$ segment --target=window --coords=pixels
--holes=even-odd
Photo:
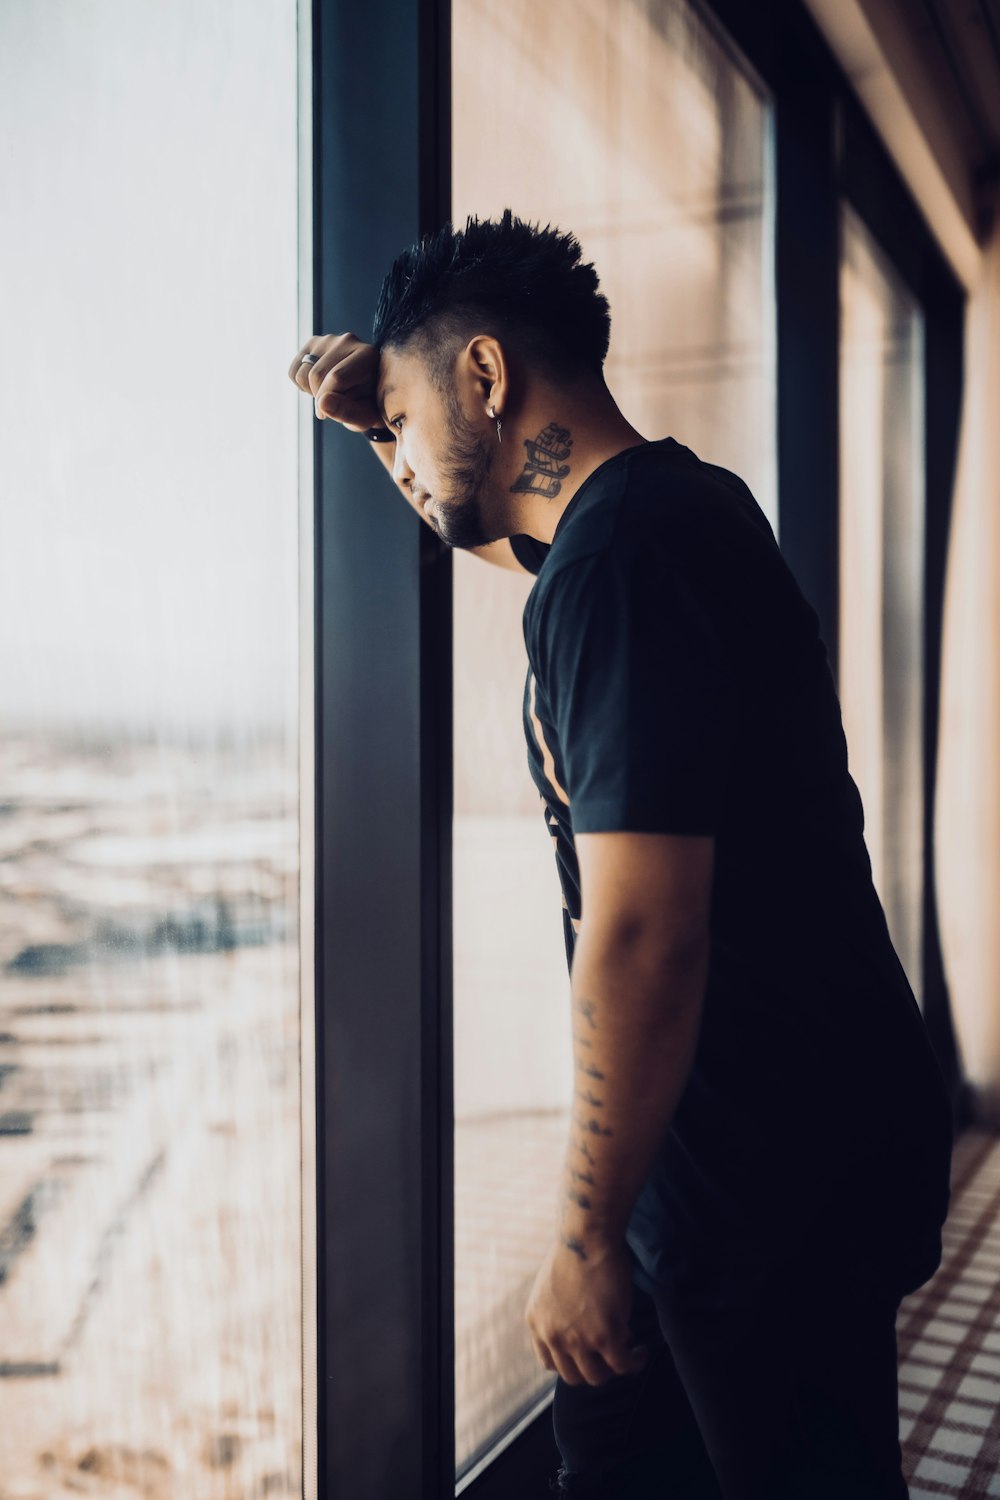
[[[600,275],[614,320],[606,378],[624,413],[647,438],[672,435],[706,460],[728,466],[745,478],[774,522],[776,518],[770,111],[761,86],[686,4],[555,0],[543,7],[464,0],[453,11],[453,219],[496,215],[504,209],[575,232]],[[456,1463],[463,1477],[546,1395],[554,1378],[537,1364],[523,1316],[532,1281],[555,1229],[572,1090],[568,987],[557,874],[521,734],[521,696],[526,668],[520,616],[531,581],[457,552],[454,558],[455,788],[454,869],[456,1205]],[[490,78],[489,128],[483,127],[481,86]]]
[[[923,763],[922,759],[924,507],[923,312],[858,216],[845,207],[842,221],[841,304],[840,693],[851,768],[865,807],[865,836],[879,893],[896,950],[916,995],[920,997],[923,881]]]
[[[17,1494],[99,1493],[300,1495],[303,1471],[301,1057],[308,1058],[311,1000],[299,998],[299,407],[285,377],[298,326],[296,0],[184,0],[151,10],[114,0],[81,5],[2,8],[0,121],[16,150],[5,163],[7,233],[0,248],[5,300],[0,481],[5,497],[0,564],[2,835],[0,911],[0,1474]]]

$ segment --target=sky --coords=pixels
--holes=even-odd
[[[285,375],[300,340],[297,316],[296,3],[290,0],[2,0],[0,15],[0,339],[0,713],[5,723],[118,723],[132,726],[282,724],[295,719],[298,693],[298,403],[305,400]]]

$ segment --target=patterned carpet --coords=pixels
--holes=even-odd
[[[1000,1497],[1000,1137],[974,1129],[961,1135],[954,1150],[952,1206],[944,1233],[944,1259],[936,1277],[902,1303],[898,1316],[900,1436],[911,1500],[945,1496],[965,1500]]]

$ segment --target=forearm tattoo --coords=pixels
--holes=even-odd
[[[582,1091],[575,1089],[575,1097],[587,1106],[590,1110],[575,1110],[572,1118],[578,1134],[572,1141],[573,1154],[567,1164],[567,1181],[566,1198],[580,1208],[586,1210],[593,1208],[592,1200],[577,1184],[593,1188],[598,1185],[593,1170],[596,1161],[587,1143],[587,1136],[611,1136],[614,1132],[599,1121],[591,1111],[603,1109],[606,1102],[587,1087]],[[594,1033],[597,1029],[597,1008],[594,1001],[580,997],[573,997],[573,1007],[587,1029]],[[562,1245],[583,1259],[587,1258],[584,1241],[580,1237],[564,1230],[561,1235]],[[598,1081],[603,1080],[605,1076],[601,1069],[576,1057],[576,1067],[588,1077]],[[587,1047],[592,1045],[588,1038],[577,1036],[577,1045]]]
[[[596,1030],[596,1005],[591,1001],[583,998],[574,1000],[574,1007],[584,1018],[588,1024],[591,1030]]]

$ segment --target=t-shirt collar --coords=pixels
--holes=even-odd
[[[553,533],[552,544],[554,544],[568,516],[572,512],[580,498],[592,483],[611,466],[627,459],[629,455],[644,448],[648,448],[670,440],[666,439],[652,440],[629,446],[601,462],[585,477],[565,507],[557,523]]]

